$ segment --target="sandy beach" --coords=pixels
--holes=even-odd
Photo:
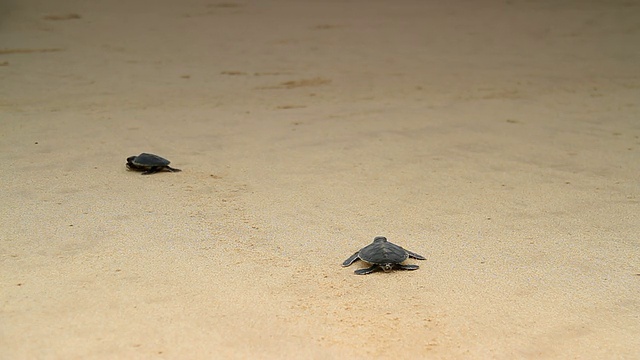
[[[2,194],[0,204],[0,359],[640,359],[640,2],[636,1],[314,1],[272,0],[258,1],[160,0],[154,1],[6,0],[0,2],[0,153]],[[354,275],[363,263],[342,268],[340,263],[378,235],[426,257],[416,270]],[[144,152],[162,155],[183,172],[144,175],[126,169],[125,158]]]

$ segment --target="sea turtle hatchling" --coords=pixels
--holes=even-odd
[[[128,169],[136,171],[142,171],[142,175],[147,175],[155,173],[161,171],[165,169],[171,172],[180,172],[180,169],[173,168],[169,166],[170,161],[159,156],[152,154],[146,153],[142,153],[137,156],[131,156],[127,158],[127,163],[126,165]]]
[[[406,265],[400,264],[409,257],[420,260],[425,260],[426,258],[420,255],[405,249],[388,241],[385,237],[379,236],[374,238],[373,242],[355,253],[343,262],[342,266],[345,267],[349,266],[357,260],[361,260],[371,264],[372,267],[355,270],[354,273],[360,275],[365,275],[377,271],[381,269],[386,272],[390,271],[394,268],[404,270],[415,270],[420,267],[417,265]]]

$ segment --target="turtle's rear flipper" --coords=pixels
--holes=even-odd
[[[380,270],[380,268],[378,265],[374,265],[368,268],[361,269],[354,271],[355,274],[360,275],[364,275]]]
[[[403,265],[400,264],[396,265],[396,268],[402,270],[416,270],[420,267],[417,265]]]
[[[165,166],[165,168],[172,172],[179,172],[183,171],[181,169],[173,168],[169,166]]]

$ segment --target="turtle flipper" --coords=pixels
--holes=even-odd
[[[416,270],[420,267],[417,265],[405,265],[400,264],[396,265],[396,268],[402,270]]]
[[[147,170],[141,173],[143,174],[140,175],[148,175],[156,173],[160,171],[161,169],[161,167],[154,166],[152,167],[151,167]]]
[[[369,274],[377,271],[381,268],[377,265],[373,265],[372,267],[355,270],[354,273],[358,275],[364,275]]]
[[[420,260],[425,260],[427,259],[423,256],[413,252],[409,251],[405,249],[409,257]]]
[[[349,266],[357,260],[359,259],[359,252],[360,251],[356,252],[342,263],[342,266],[345,267]]]
[[[126,166],[128,170],[136,171],[140,171],[144,169],[132,163],[127,163]]]
[[[169,166],[165,166],[165,168],[171,172],[179,172],[183,171],[181,169],[173,168]]]

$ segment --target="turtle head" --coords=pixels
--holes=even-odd
[[[381,264],[380,266],[384,272],[388,272],[392,270],[394,266],[395,265],[391,263]]]
[[[374,238],[374,243],[381,242],[386,242],[387,240],[387,238],[382,236],[378,236]]]

